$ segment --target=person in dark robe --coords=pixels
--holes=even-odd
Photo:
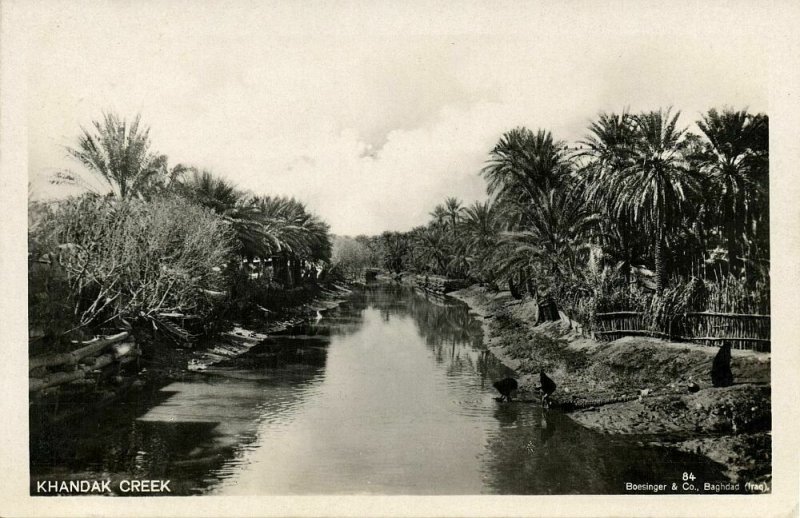
[[[512,399],[512,392],[518,389],[518,384],[516,380],[512,378],[506,378],[493,383],[493,387],[498,390],[501,394],[500,401],[506,400],[510,402]]]
[[[544,371],[540,371],[540,389],[543,393],[542,400],[542,404],[543,408],[550,408],[550,395],[556,390],[557,386],[555,382],[544,373]]]
[[[730,365],[731,361],[731,345],[729,341],[724,341],[714,359],[712,364],[711,375],[712,385],[715,387],[727,387],[733,384],[733,376]]]

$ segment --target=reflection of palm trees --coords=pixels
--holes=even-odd
[[[480,324],[474,318],[470,316],[465,306],[458,304],[443,306],[432,304],[420,296],[411,296],[408,306],[409,313],[417,323],[423,336],[432,344],[445,343],[470,343],[475,336],[482,336],[482,330]]]
[[[489,374],[492,369],[498,362],[495,356],[488,350],[482,350],[479,355],[476,362],[476,370],[480,375],[482,388],[486,388],[486,381],[490,378]]]
[[[371,286],[360,290],[351,297],[347,305],[351,310],[362,311],[368,307],[374,307],[379,310],[383,319],[388,320],[391,316],[410,317],[415,322],[424,341],[432,350],[434,359],[439,363],[447,363],[447,375],[453,375],[468,370],[476,372],[482,371],[482,377],[490,368],[497,370],[498,363],[494,357],[485,353],[482,342],[483,333],[481,323],[469,315],[468,308],[463,304],[448,298],[440,299],[433,303],[415,290],[406,286],[393,284]]]

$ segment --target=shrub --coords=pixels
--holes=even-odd
[[[31,229],[31,240],[37,242],[37,253],[54,257],[69,286],[69,298],[76,301],[71,317],[73,327],[97,326],[116,318],[147,319],[161,312],[176,311],[204,316],[209,313],[215,303],[202,290],[223,290],[224,286],[220,271],[225,262],[230,260],[231,234],[227,223],[211,212],[180,198],[170,197],[157,198],[149,202],[138,200],[116,200],[88,195],[64,201],[46,214],[38,225]],[[38,294],[31,293],[32,301]]]
[[[347,279],[352,280],[362,277],[365,269],[371,264],[372,254],[369,248],[363,243],[353,238],[342,236],[334,236],[331,263],[331,268]]]

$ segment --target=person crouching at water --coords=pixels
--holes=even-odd
[[[551,403],[550,400],[550,395],[555,392],[557,386],[555,382],[544,373],[544,371],[540,371],[540,389],[543,393],[542,400],[542,404],[543,408],[549,408]]]
[[[518,384],[516,380],[512,378],[506,378],[493,383],[493,387],[499,391],[501,395],[500,401],[506,400],[510,402],[512,399],[512,392],[516,391],[518,387]]]

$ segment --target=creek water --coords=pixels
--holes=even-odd
[[[96,416],[81,420],[66,433],[62,430],[48,430],[31,438],[31,479],[170,479],[170,494],[266,495],[271,494],[598,494],[625,493],[625,483],[680,483],[683,472],[691,472],[701,480],[724,481],[722,467],[702,457],[644,444],[643,438],[607,436],[585,429],[554,409],[545,411],[537,403],[498,403],[491,382],[512,374],[483,345],[481,325],[461,302],[434,300],[401,286],[376,285],[354,293],[348,301],[316,321],[272,336],[243,355],[150,393],[142,392]]]

